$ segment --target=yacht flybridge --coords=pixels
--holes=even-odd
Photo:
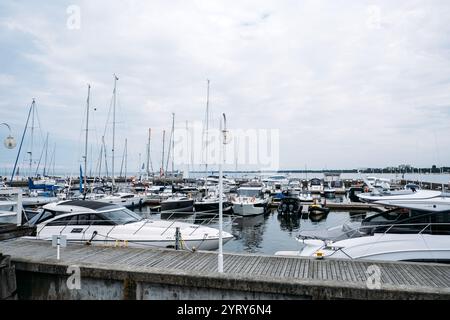
[[[414,198],[398,200],[381,200],[376,203],[387,205],[394,205],[398,207],[389,211],[373,215],[364,219],[359,227],[353,228],[345,224],[342,228],[342,234],[334,237],[319,237],[310,235],[300,234],[296,239],[305,246],[301,251],[295,251],[277,252],[276,255],[316,257],[348,259],[363,259],[378,260],[450,263],[450,195],[442,194],[438,197],[423,199]]]
[[[176,230],[179,229],[179,244],[186,249],[209,250],[216,250],[219,245],[219,230],[210,227],[174,221],[157,221],[145,219],[124,207],[106,203],[94,201],[71,200],[46,205],[41,212],[31,219],[29,224],[36,226],[36,235],[30,238],[41,240],[52,240],[52,235],[66,235],[68,242],[83,243],[87,242],[93,245],[113,245],[118,241],[126,244],[130,247],[146,247],[150,246],[168,248],[174,248],[176,243]],[[223,231],[223,244],[232,239],[232,235]]]

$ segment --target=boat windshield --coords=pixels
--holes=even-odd
[[[112,221],[119,225],[121,224],[125,224],[137,222],[143,220],[143,218],[137,214],[128,209],[124,208],[120,208],[122,209],[111,211],[105,212],[101,212],[100,214],[104,219]]]
[[[260,190],[258,189],[238,189],[237,192],[240,197],[258,197],[260,194]]]

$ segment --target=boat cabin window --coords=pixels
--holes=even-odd
[[[331,181],[331,186],[337,188],[342,188],[343,186],[343,185],[342,181],[333,181],[332,183]]]
[[[73,225],[77,225],[77,215],[73,215],[73,216],[64,217],[60,218],[48,223],[47,226],[58,226]]]
[[[119,195],[122,199],[133,198],[134,198],[134,194],[128,194],[130,195],[125,195],[121,196]]]
[[[441,212],[437,213],[432,216],[433,225],[431,227],[432,234],[437,235],[450,235],[450,211],[445,211],[447,212]]]
[[[310,181],[310,185],[315,185],[313,186],[321,185],[321,180],[317,179],[313,179]]]
[[[423,234],[441,234],[445,235],[450,234],[450,212],[441,212],[437,213],[403,209],[398,209],[393,211],[377,214],[363,220],[361,231],[369,233],[382,233],[386,232],[391,233],[417,233],[421,232]]]
[[[239,189],[237,190],[238,196],[243,197],[259,197],[261,193],[262,192],[258,189]]]
[[[47,209],[40,213],[39,213],[32,218],[28,223],[30,225],[35,225],[46,221],[53,218],[58,215],[63,214],[63,212],[55,212]]]
[[[100,216],[106,219],[115,223],[116,224],[126,224],[136,222],[143,220],[143,218],[137,214],[128,209],[124,208],[122,209],[113,211],[105,212],[100,213]]]

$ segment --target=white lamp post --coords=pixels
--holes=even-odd
[[[222,120],[220,123],[220,128],[222,135],[223,133],[222,140],[222,144],[220,147],[219,172],[219,244],[218,267],[218,272],[223,274],[223,238],[222,234],[223,224],[223,196],[222,198],[223,190],[223,172],[222,165],[224,161],[225,147],[227,140],[226,117],[223,113],[223,129],[222,126]]]
[[[6,123],[1,123],[0,125],[2,125],[6,126],[9,130],[9,135],[5,138],[4,142],[4,146],[8,149],[14,149],[16,146],[16,142],[14,138],[11,134],[11,130],[10,126]]]

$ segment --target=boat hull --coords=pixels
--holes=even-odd
[[[180,200],[178,201],[165,201],[161,202],[160,206],[161,208],[161,212],[193,212],[194,206],[194,200]]]
[[[233,203],[233,213],[237,215],[246,216],[250,216],[263,214],[265,211],[265,205],[261,203]]]

